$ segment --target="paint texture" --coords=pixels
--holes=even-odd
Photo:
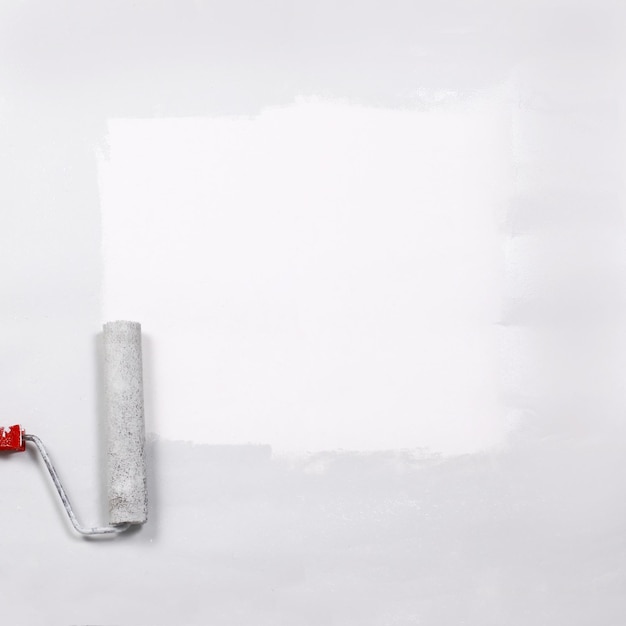
[[[143,389],[141,326],[137,322],[118,321],[105,324],[103,329],[105,414],[107,430],[107,478],[110,524],[141,524],[147,521],[147,500],[145,448],[145,431]]]

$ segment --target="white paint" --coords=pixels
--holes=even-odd
[[[280,451],[359,450],[422,448],[445,453],[471,452],[501,443],[506,432],[497,400],[495,326],[499,313],[499,277],[501,262],[497,221],[509,188],[509,151],[510,99],[503,88],[437,109],[398,111],[303,99],[288,107],[269,109],[255,117],[169,120],[116,120],[109,122],[108,151],[100,167],[103,215],[105,316],[139,318],[155,342],[156,374],[160,382],[154,418],[157,432],[167,438],[217,444],[268,443]]]
[[[167,339],[190,321],[173,313],[169,324],[151,317],[175,296],[206,305],[197,284],[179,286],[169,273],[159,306],[137,317],[152,319],[144,348],[147,429],[165,431],[185,416],[166,407],[183,387],[168,368],[173,349],[212,339],[220,353],[187,387],[208,389],[192,412],[216,399],[210,386],[229,381],[207,423],[244,398],[232,385],[240,362],[228,351],[242,328],[237,351],[264,358],[247,363],[246,383],[275,370],[290,380],[300,379],[302,343],[269,341],[283,327],[297,337],[288,306],[274,319],[276,295],[289,302],[291,274],[279,274],[278,252],[294,260],[309,290],[295,286],[310,332],[351,338],[341,348],[378,387],[361,392],[378,399],[386,373],[358,362],[354,330],[330,327],[328,320],[355,317],[347,302],[368,304],[362,327],[382,327],[387,344],[369,345],[377,355],[396,338],[387,308],[372,308],[374,290],[393,295],[382,275],[368,274],[372,293],[332,291],[333,298],[307,298],[330,293],[319,277],[332,272],[312,262],[313,233],[342,268],[371,257],[359,242],[377,237],[376,263],[397,278],[401,253],[415,261],[417,253],[390,225],[419,223],[403,198],[419,199],[405,167],[398,172],[373,149],[370,163],[361,163],[370,193],[390,194],[384,179],[403,182],[385,220],[359,186],[334,182],[314,149],[306,153],[329,187],[368,207],[346,259],[325,230],[305,216],[328,218],[333,193],[306,195],[274,176],[261,156],[268,152],[270,129],[287,127],[310,148],[316,143],[306,126],[317,119],[319,140],[337,147],[334,166],[354,177],[340,157],[354,155],[345,119],[370,127],[363,135],[388,152],[410,154],[404,135],[431,137],[433,127],[445,138],[438,158],[465,187],[460,191],[414,172],[425,191],[473,230],[485,233],[499,223],[503,260],[502,285],[489,273],[471,322],[469,306],[446,287],[442,310],[407,308],[421,323],[436,322],[431,355],[449,318],[465,340],[490,344],[492,296],[499,296],[497,358],[494,375],[484,379],[507,411],[504,422],[516,426],[505,447],[445,458],[398,450],[279,455],[269,446],[209,446],[159,439],[148,444],[150,519],[140,530],[106,542],[83,541],[73,534],[44,469],[30,453],[0,456],[2,623],[35,626],[42,624],[289,626],[622,625],[625,613],[625,400],[624,135],[623,11],[617,3],[599,0],[400,3],[197,1],[147,3],[10,0],[0,3],[0,411],[3,425],[21,421],[46,442],[80,519],[87,525],[106,521],[98,422],[101,372],[96,338],[104,319],[132,315],[103,310],[121,301],[103,297],[102,223],[113,216],[110,197],[99,198],[96,155],[111,137],[107,177],[129,185],[133,170],[146,175],[135,205],[127,206],[131,233],[163,238],[163,224],[200,199],[241,211],[252,221],[244,232],[221,212],[206,211],[226,236],[208,233],[215,250],[171,244],[179,256],[228,256],[228,283],[220,283],[225,309],[202,323],[228,330],[221,344],[205,330],[170,346]],[[150,163],[162,161],[177,177],[161,182],[129,159],[140,132],[154,139],[157,134],[196,149],[195,174],[222,164],[207,141],[209,135],[231,159],[229,173],[253,184],[248,194],[231,179],[203,188],[156,144]],[[251,408],[286,406],[254,385],[255,405],[238,405],[237,428],[221,423],[221,433],[294,443],[297,434],[252,421]],[[145,255],[149,241],[142,241],[130,270],[145,269],[126,302],[135,309],[154,296]],[[427,428],[435,449],[475,449],[492,430],[491,414],[467,443]],[[480,263],[491,273],[489,235],[467,249],[472,290]],[[292,249],[270,231],[260,214],[248,215],[252,201],[268,215],[269,225],[283,224],[277,208],[289,208]],[[146,219],[145,197],[170,185],[173,211]],[[438,265],[422,277],[426,291],[453,284],[454,270]],[[290,371],[279,357],[272,347],[291,345],[299,370]],[[352,445],[371,444],[374,428],[359,421]],[[449,233],[432,213],[433,239],[449,247]],[[294,425],[302,422],[302,388],[292,390]],[[228,242],[255,251],[259,267],[229,249]],[[276,251],[259,250],[253,227],[275,244]],[[466,192],[473,217],[451,211]],[[345,234],[354,215],[344,212],[335,232]],[[285,131],[278,136],[296,154],[301,146]],[[324,346],[305,344],[319,367]],[[282,205],[262,204],[259,199],[279,192]],[[208,266],[206,277],[217,281],[224,268]],[[487,406],[491,391],[478,391],[476,405]],[[297,167],[282,156],[278,165],[296,175]],[[394,408],[418,404],[407,392]],[[323,212],[304,212],[309,196]],[[411,353],[403,344],[393,368]],[[459,126],[454,138],[444,133],[449,122]],[[319,302],[338,303],[322,316]],[[513,180],[508,179],[508,156],[513,153]],[[502,208],[492,212],[500,184]],[[338,118],[342,132],[324,130]],[[421,241],[429,259],[434,243]],[[256,149],[243,160],[238,148]],[[498,116],[512,112],[510,127]],[[178,222],[173,235],[188,234]],[[470,383],[463,391],[471,408]]]

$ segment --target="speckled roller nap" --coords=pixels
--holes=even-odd
[[[115,321],[104,324],[103,331],[105,388],[105,411],[108,433],[107,470],[109,508],[111,524],[133,523],[140,524],[147,521],[147,502],[145,448],[145,431],[143,393],[141,331],[140,323],[127,321]]]

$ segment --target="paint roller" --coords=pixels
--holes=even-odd
[[[0,429],[0,451],[20,452],[26,450],[26,443],[32,443],[41,455],[74,529],[82,535],[114,535],[147,521],[147,501],[142,363],[141,328],[140,323],[127,321],[115,321],[104,324],[103,331],[105,417],[107,437],[106,463],[107,488],[109,511],[109,525],[100,527],[84,527],[78,522],[67,495],[43,443],[36,435],[26,433],[20,424]]]

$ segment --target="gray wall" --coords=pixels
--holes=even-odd
[[[2,422],[21,422],[48,443],[82,520],[102,522],[98,334],[104,316],[116,308],[103,289],[107,274],[102,225],[108,219],[98,180],[103,156],[118,146],[108,132],[116,118],[259,116],[267,107],[288,106],[301,94],[386,110],[429,111],[509,85],[510,124],[501,136],[508,146],[512,172],[502,206],[485,206],[476,221],[492,216],[501,250],[497,309],[491,330],[499,352],[492,375],[501,414],[514,422],[494,445],[450,455],[420,442],[420,429],[395,449],[317,449],[276,455],[272,437],[197,443],[165,437],[181,417],[162,409],[158,395],[180,393],[159,363],[159,347],[172,330],[167,324],[146,327],[146,374],[152,518],[146,527],[113,541],[85,541],[73,536],[39,463],[31,453],[0,458],[3,506],[1,576],[4,620],[14,624],[442,624],[620,625],[625,611],[623,482],[624,276],[622,14],[615,3],[506,2],[242,3],[4,2],[0,8],[0,242]],[[369,431],[386,428],[383,414]],[[464,381],[450,377],[448,394]],[[289,407],[295,423],[301,401]]]

